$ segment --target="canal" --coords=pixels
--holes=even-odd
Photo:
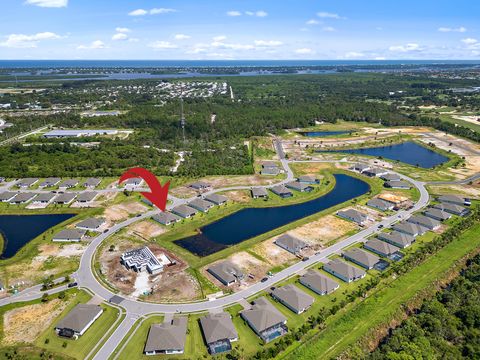
[[[32,240],[52,227],[76,215],[74,214],[44,214],[40,215],[0,215],[0,232],[4,240],[3,249],[0,256],[0,259],[7,259],[13,257],[21,248]]]
[[[306,132],[300,132],[301,135],[308,137],[325,137],[341,135],[348,134],[352,132],[350,131],[308,131]]]
[[[246,208],[232,214],[201,228],[199,234],[175,241],[176,244],[199,256],[206,256],[222,250],[232,245],[239,243],[300,219],[322,211],[331,207],[367,193],[371,189],[367,183],[359,179],[343,174],[335,174],[335,187],[328,193],[315,199],[301,203],[276,207],[258,208]]]

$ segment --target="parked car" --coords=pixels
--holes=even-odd
[[[73,282],[69,283],[67,287],[70,288],[72,288],[78,286],[78,283],[76,282]]]

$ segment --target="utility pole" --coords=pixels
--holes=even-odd
[[[184,143],[186,143],[185,130],[185,126],[186,122],[184,114],[184,110],[183,97],[182,97],[180,98],[181,106],[181,111],[180,124],[182,128],[183,140]],[[181,95],[183,96],[183,94]]]

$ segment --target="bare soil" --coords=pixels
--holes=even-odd
[[[105,209],[104,216],[109,223],[118,222],[128,219],[132,215],[134,215],[145,212],[147,211],[147,207],[135,201],[127,202],[111,206]]]
[[[224,192],[224,195],[228,197],[231,200],[235,202],[242,203],[246,203],[250,202],[252,198],[251,197],[250,191],[246,190],[237,190],[233,191],[230,191]]]
[[[273,243],[278,237],[277,235],[276,237],[269,239],[258,244],[251,250],[268,261],[268,262],[274,266],[278,266],[284,264],[288,264],[299,260],[297,257],[291,253]]]
[[[148,240],[164,233],[168,230],[158,224],[157,224],[152,221],[145,220],[140,222],[135,223],[127,228],[128,234],[135,235],[145,240]]]

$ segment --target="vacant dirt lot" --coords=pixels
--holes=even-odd
[[[18,343],[31,343],[44,331],[45,331],[55,318],[64,310],[68,303],[67,301],[62,301],[57,298],[46,303],[37,304],[26,306],[8,311],[4,314],[3,325],[3,345],[12,345]]]
[[[40,252],[41,252],[40,256],[48,257],[49,256],[67,257],[74,256],[79,256],[83,253],[86,248],[86,245],[80,244],[64,244],[60,245],[54,244],[42,244],[39,248]]]
[[[127,219],[129,216],[138,214],[147,211],[147,207],[135,201],[132,201],[114,205],[105,209],[104,216],[109,223],[122,221]]]
[[[166,229],[158,224],[157,224],[152,221],[145,220],[145,221],[138,222],[132,225],[127,228],[128,233],[134,235],[138,236],[143,239],[148,240],[155,237],[160,235],[167,231]]]
[[[240,185],[245,186],[250,186],[267,185],[272,184],[279,181],[271,177],[267,177],[258,175],[248,175],[244,176],[223,176],[207,177],[201,180],[211,184],[215,188],[221,188],[231,186],[236,186]]]
[[[234,191],[228,191],[223,193],[223,195],[227,196],[229,199],[235,202],[243,203],[247,203],[252,199],[251,196],[250,191],[246,190],[236,190]]]
[[[339,218],[333,215],[327,215],[319,219],[290,231],[291,235],[295,236],[308,242],[315,251],[322,249],[327,244],[334,240],[338,240],[351,231],[358,229],[358,226],[351,222]]]
[[[287,264],[299,260],[296,256],[276,245],[274,242],[278,237],[278,236],[262,242],[256,245],[252,250],[263,258],[267,260],[272,266],[278,266],[283,264]]]

